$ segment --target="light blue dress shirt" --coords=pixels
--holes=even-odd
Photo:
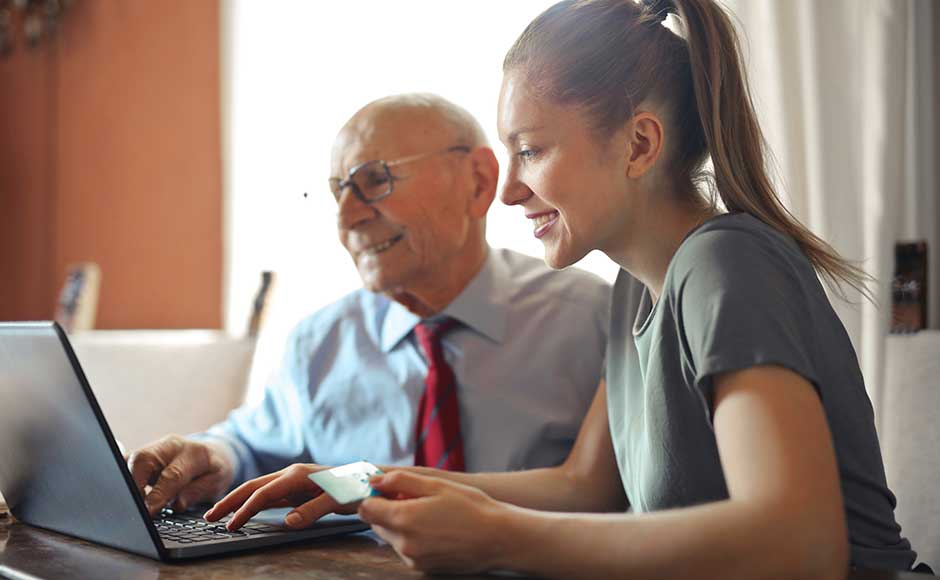
[[[608,326],[610,287],[600,278],[579,270],[553,271],[538,260],[510,251],[491,249],[481,271],[440,315],[456,318],[460,323],[443,337],[445,355],[457,377],[463,440],[468,471],[503,471],[557,465],[567,457],[602,374]],[[364,459],[376,464],[411,465],[414,459],[416,413],[429,366],[412,332],[421,319],[385,296],[359,289],[305,319],[291,332],[281,366],[258,404],[240,407],[203,435],[226,440],[238,457],[236,483],[300,462],[336,465]]]

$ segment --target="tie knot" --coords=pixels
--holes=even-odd
[[[422,347],[429,356],[433,357],[433,352],[439,347],[442,336],[457,324],[457,320],[453,318],[448,317],[446,318],[419,323],[414,330],[417,337]]]

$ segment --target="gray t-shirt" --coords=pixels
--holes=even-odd
[[[820,397],[834,441],[845,505],[853,565],[907,570],[917,557],[894,519],[895,498],[887,487],[872,411],[854,349],[811,264],[792,239],[746,214],[725,214],[707,221],[684,239],[668,268],[661,297],[653,307],[646,287],[622,269],[615,284],[607,359],[608,412],[613,443],[624,488],[634,511],[648,512],[728,499],[728,495],[711,420],[715,374],[771,363],[791,369],[812,383]]]

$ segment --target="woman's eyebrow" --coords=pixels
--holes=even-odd
[[[520,135],[527,133],[535,132],[543,129],[543,126],[536,127],[524,127],[516,130],[512,132],[508,135],[507,140],[510,143],[515,143],[518,139]]]

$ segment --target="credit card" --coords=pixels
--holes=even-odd
[[[346,504],[355,502],[380,493],[372,489],[368,482],[371,476],[383,473],[379,468],[366,461],[359,461],[310,474],[308,477],[324,491],[340,504]]]

